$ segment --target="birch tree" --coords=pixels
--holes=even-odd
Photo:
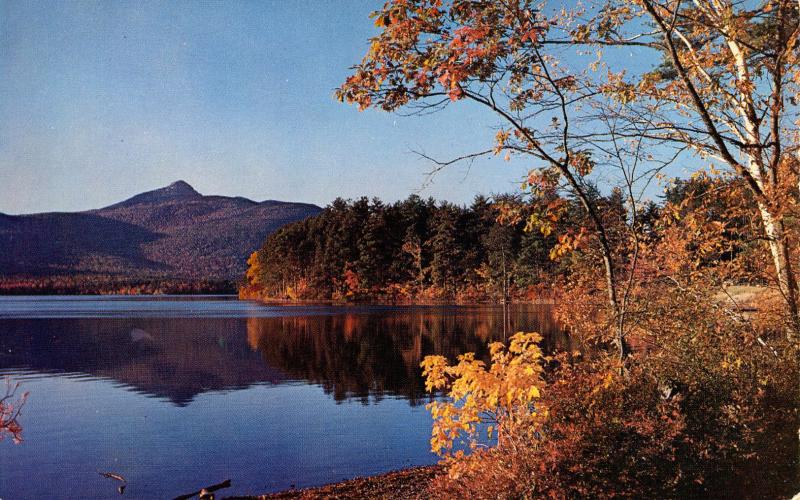
[[[790,321],[789,336],[796,335],[800,328],[798,312],[798,286],[795,268],[796,237],[792,221],[796,218],[798,197],[798,125],[797,102],[800,77],[800,2],[786,0],[746,1],[718,0],[636,0],[632,2],[608,2],[585,9],[568,30],[570,36],[552,43],[594,46],[608,51],[621,46],[633,50],[638,61],[661,60],[659,65],[637,73],[614,67],[613,60],[606,65],[608,82],[603,89],[609,97],[625,104],[629,125],[619,134],[684,144],[702,159],[729,169],[744,180],[752,194],[774,268],[777,287],[783,296]],[[647,124],[649,130],[643,133],[642,124]]]

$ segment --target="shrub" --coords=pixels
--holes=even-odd
[[[709,349],[702,338],[711,323],[695,319],[704,325],[671,340],[683,346],[662,344],[660,351],[632,360],[625,375],[619,375],[619,367],[607,357],[588,361],[576,353],[547,358],[531,343],[539,337],[517,333],[506,352],[501,344],[492,344],[492,362],[488,369],[471,354],[462,355],[455,366],[448,366],[442,357],[428,357],[423,364],[428,389],[447,389],[452,401],[431,404],[434,420],[432,448],[443,455],[449,473],[434,480],[429,491],[433,497],[508,498],[560,498],[665,497],[709,495],[734,478],[741,487],[738,465],[760,460],[759,437],[783,410],[791,420],[795,401],[797,366],[793,359],[752,353],[746,362],[740,360],[747,346],[734,340],[742,335],[725,322],[715,325],[716,348]],[[481,444],[478,432],[481,422],[491,426],[498,437],[495,447]],[[453,451],[453,443],[461,438],[470,452]],[[544,372],[543,363],[549,362],[553,368]],[[714,471],[736,471],[725,476]],[[686,338],[700,338],[703,342],[690,342]],[[698,376],[696,369],[704,369],[705,376]]]

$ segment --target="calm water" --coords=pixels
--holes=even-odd
[[[233,484],[225,495],[259,493],[320,484],[437,461],[429,451],[431,420],[423,405],[427,402],[418,366],[425,354],[438,353],[452,356],[468,350],[485,354],[487,342],[519,330],[544,332],[549,344],[564,344],[545,308],[514,306],[506,316],[499,307],[275,307],[223,297],[0,297],[0,376],[9,377],[30,394],[19,421],[23,429],[23,443],[0,440],[0,498],[112,498],[118,496],[115,483],[98,475],[98,471],[112,471],[127,477],[128,485],[123,498],[173,497],[230,478]]]

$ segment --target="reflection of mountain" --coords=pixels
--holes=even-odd
[[[409,398],[413,403],[425,395],[419,366],[423,356],[430,354],[443,354],[452,359],[462,352],[474,352],[483,357],[487,356],[487,342],[503,338],[502,310],[457,308],[412,308],[381,313],[251,319],[247,321],[248,340],[251,347],[260,352],[268,364],[278,367],[292,377],[320,384],[338,400],[357,397],[367,401],[368,396],[398,395]],[[566,340],[561,336],[546,309],[523,308],[517,311],[507,320],[506,331],[511,332],[519,330],[536,330],[548,334],[548,341],[562,343]]]
[[[193,319],[189,318],[129,319],[94,319],[52,319],[2,320],[0,340],[0,368],[21,368],[42,371],[58,371],[87,373],[96,377],[110,378],[145,394],[166,398],[178,405],[188,404],[198,394],[209,391],[240,388],[259,382],[278,382],[284,378],[280,372],[267,365],[246,344],[245,319]]]
[[[453,357],[461,352],[472,351],[485,355],[488,341],[503,337],[503,314],[499,309],[477,308],[377,308],[367,312],[336,314],[341,309],[331,309],[330,315],[259,318],[164,318],[0,319],[0,370],[10,368],[49,372],[85,373],[95,377],[109,378],[138,392],[168,399],[178,405],[186,405],[203,392],[242,388],[261,382],[278,383],[290,379],[320,384],[338,400],[396,395],[415,402],[424,396],[419,364],[425,354],[440,353]],[[506,325],[507,331],[534,330],[552,334],[556,330],[546,309],[524,308],[512,314]]]

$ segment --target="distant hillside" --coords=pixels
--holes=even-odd
[[[319,213],[322,209],[312,204],[273,201],[256,202],[245,198],[201,195],[185,182],[179,181],[163,188],[139,194],[125,201],[100,209],[74,213],[46,213],[15,216],[0,214],[0,277],[30,276],[105,275],[127,278],[224,279],[237,279],[245,272],[247,255],[262,244],[266,236],[282,226]]]

